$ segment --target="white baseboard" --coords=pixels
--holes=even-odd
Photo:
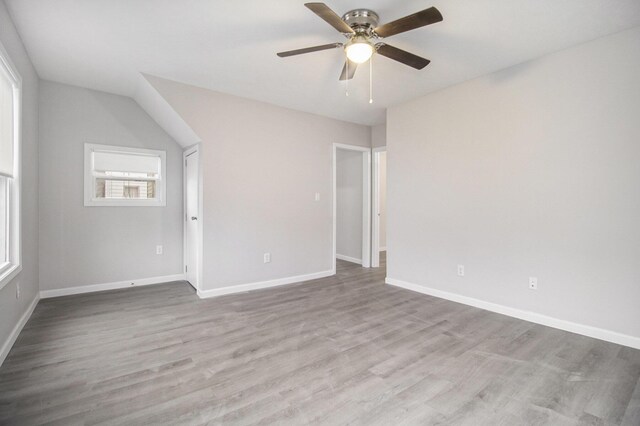
[[[274,287],[317,279],[335,275],[334,269],[320,272],[271,280],[218,288],[207,290],[198,290],[198,296],[201,298],[208,298],[231,294],[248,292],[249,291]]]
[[[13,329],[6,341],[2,345],[0,352],[0,367],[8,355],[13,345],[14,344],[23,328],[31,316],[37,304],[40,299],[39,295],[36,296]]]
[[[360,259],[352,257],[339,254],[336,254],[336,258],[342,260],[358,264],[362,265],[362,259]]]
[[[387,277],[385,281],[388,284],[409,290],[471,306],[547,326],[618,344],[638,349],[640,349],[640,337],[631,336],[608,330],[547,316],[542,314],[501,305],[486,301],[423,286],[392,278]]]
[[[90,285],[40,291],[40,298],[45,299],[55,297],[94,292],[117,289],[127,288],[137,286],[142,286],[165,283],[175,281],[181,281],[186,279],[184,273],[164,276],[138,279],[123,281]]]

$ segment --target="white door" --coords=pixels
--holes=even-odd
[[[202,219],[198,217],[199,207],[199,170],[198,151],[195,151],[186,157],[185,166],[185,207],[186,213],[185,218],[186,222],[185,231],[185,246],[186,278],[194,288],[198,289],[198,281],[197,272],[199,268],[198,261],[198,249],[199,243],[198,222]]]

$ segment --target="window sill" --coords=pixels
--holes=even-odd
[[[13,279],[22,271],[21,265],[6,263],[0,267],[0,291]]]

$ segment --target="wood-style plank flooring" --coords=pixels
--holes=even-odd
[[[640,351],[538,325],[382,284],[385,267],[369,270],[339,260],[337,276],[311,282],[200,301],[186,282],[42,300],[0,370],[0,424],[205,424],[516,425],[640,425]]]

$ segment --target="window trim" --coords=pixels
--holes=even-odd
[[[0,267],[0,291],[22,271],[21,232],[21,175],[22,115],[22,79],[2,43],[0,43],[0,67],[4,67],[14,84],[13,94],[14,102],[14,135],[14,174],[12,178],[6,178],[8,182],[7,189],[8,193],[7,225],[8,239],[7,237],[8,262]]]
[[[97,144],[85,143],[84,148],[84,206],[89,207],[107,207],[111,206],[128,207],[159,207],[166,206],[166,151],[121,146],[103,145]],[[95,181],[96,177],[93,172],[92,155],[95,151],[138,154],[161,157],[161,167],[159,175],[155,180],[156,186],[157,197],[153,199],[104,199],[95,197]]]

